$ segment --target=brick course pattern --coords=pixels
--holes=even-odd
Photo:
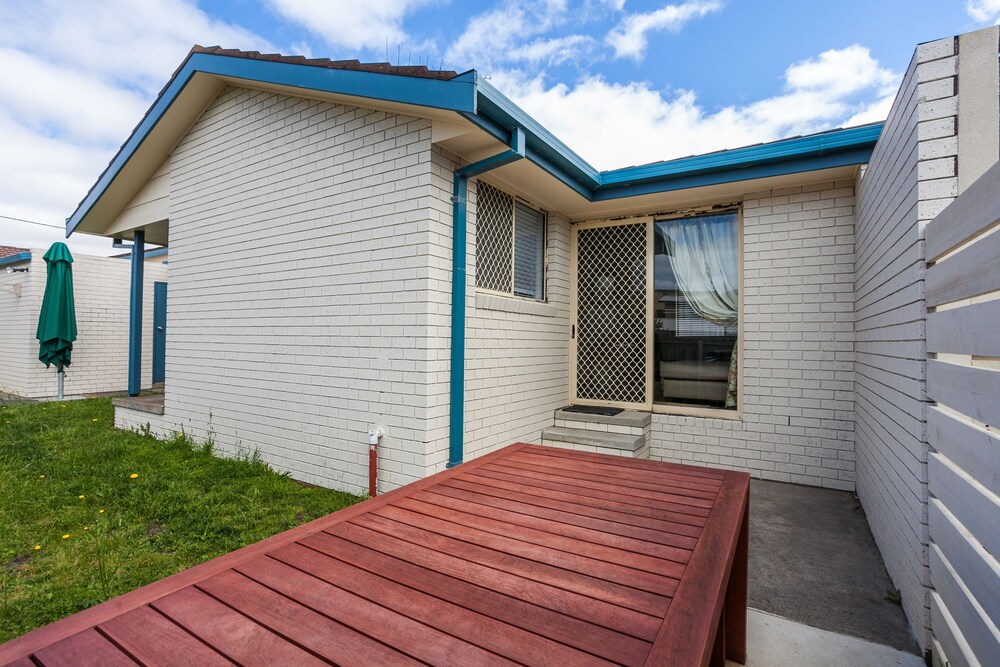
[[[855,483],[853,404],[854,316],[854,182],[844,180],[745,194],[743,206],[743,403],[741,420],[660,414],[653,413],[650,449],[650,458],[744,470],[763,478],[853,491]]]
[[[928,647],[930,617],[927,510],[927,472],[925,368],[926,361],[923,228],[958,194],[957,162],[957,52],[954,37],[920,45],[911,62],[870,163],[859,183],[856,274],[857,312],[857,419],[858,493],[894,584],[901,590],[903,607],[915,628],[921,647]]]
[[[122,411],[122,426],[149,424],[161,436],[180,429],[200,440],[211,439],[223,454],[259,452],[263,460],[303,481],[358,492],[367,492],[368,430],[375,423],[385,428],[380,457],[380,483],[385,491],[425,476],[428,388],[438,374],[429,357],[438,345],[428,324],[439,308],[431,299],[429,194],[431,125],[429,121],[231,86],[220,94],[172,153],[170,175],[171,300],[164,418]]]

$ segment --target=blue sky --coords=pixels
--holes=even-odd
[[[883,119],[916,44],[982,27],[1000,20],[1000,0],[844,0],[840,2],[753,0],[363,0],[35,0],[30,3],[0,0],[0,144],[5,150],[0,166],[0,214],[58,226],[69,215],[194,43],[320,57],[385,60],[459,70],[475,68],[595,166],[605,170]],[[61,237],[58,229],[0,217],[0,245],[46,245]],[[71,247],[84,253],[109,254],[109,241],[74,236]]]

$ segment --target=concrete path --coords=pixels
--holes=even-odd
[[[887,590],[893,587],[859,501],[854,493],[768,481],[752,480],[750,501],[749,606],[805,625],[851,636],[918,654],[919,650],[901,607],[886,600]]]
[[[748,658],[745,667],[924,667],[924,661],[917,655],[853,637],[812,627],[754,609],[750,609],[748,615]],[[727,667],[738,667],[737,663],[727,662]]]

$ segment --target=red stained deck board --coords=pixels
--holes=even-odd
[[[522,444],[509,447],[182,572],[0,645],[0,665],[330,664],[624,664],[707,665],[717,645],[733,660],[744,657],[746,542],[749,482],[745,474],[658,462],[633,460]]]

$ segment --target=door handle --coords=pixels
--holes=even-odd
[[[161,326],[157,326],[156,329],[158,331],[162,331],[165,329]]]

